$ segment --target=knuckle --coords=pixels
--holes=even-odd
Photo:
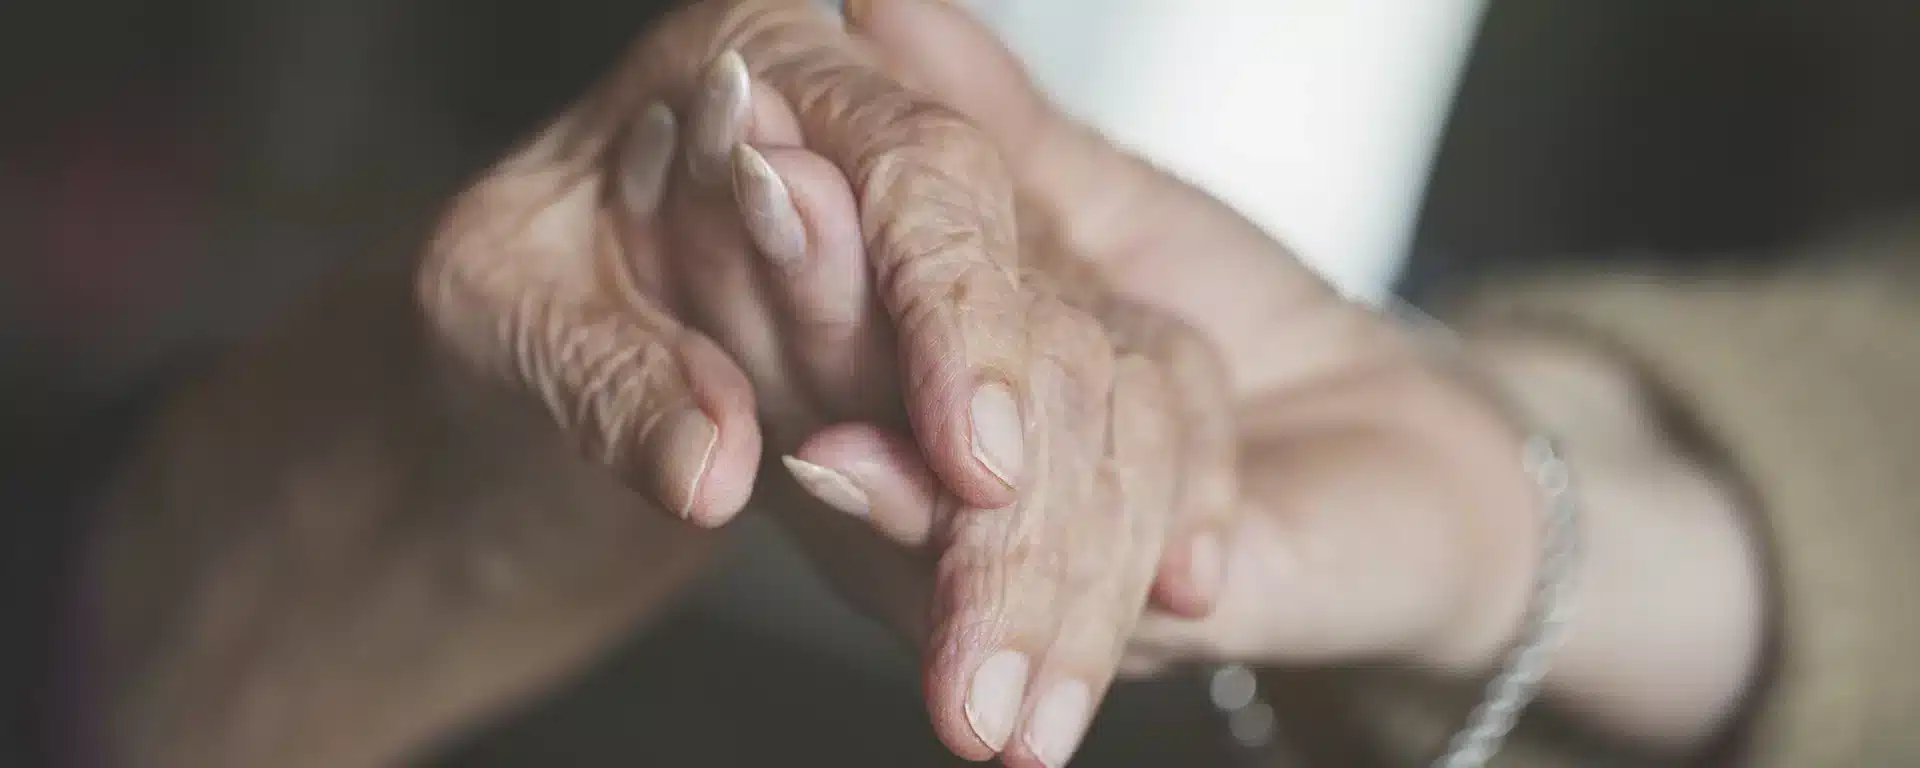
[[[1010,279],[992,264],[962,256],[961,249],[935,247],[926,250],[924,256],[907,258],[879,276],[879,294],[884,298],[898,334],[930,353],[909,355],[905,379],[910,391],[918,392],[953,384],[969,374],[968,362],[995,355],[996,350],[952,349],[953,340],[966,345],[978,339],[977,329],[1019,329],[1024,308],[1008,298],[1012,295]],[[939,342],[937,349],[920,342]]]
[[[860,210],[869,214],[864,235],[877,252],[898,251],[897,258],[942,247],[959,247],[972,254],[1012,254],[1014,240],[1012,183],[999,154],[972,123],[951,110],[919,96],[898,90],[850,109],[845,129],[854,144],[846,150],[855,161],[851,170],[858,189]]]
[[[665,394],[658,385],[672,361],[660,343],[651,341],[635,345],[614,346],[602,334],[589,332],[583,348],[591,350],[568,366],[573,428],[588,455],[610,466],[624,466],[631,463],[632,455],[656,423],[650,417],[662,411],[659,402]]]
[[[913,197],[910,204],[885,208],[864,208],[885,212],[861,217],[868,225],[879,229],[867,251],[879,260],[876,278],[881,296],[897,310],[902,322],[936,316],[946,307],[964,308],[969,317],[990,321],[1010,320],[1016,304],[1012,299],[1016,282],[1010,271],[982,256],[992,251],[987,233],[939,195]]]
[[[929,303],[937,306],[965,304],[973,307],[987,302],[1011,285],[998,271],[970,256],[979,240],[978,232],[959,227],[926,224],[927,220],[938,216],[924,211],[913,211],[894,217],[898,225],[915,227],[915,231],[896,240],[891,256],[897,261],[882,275],[884,295],[902,304]]]
[[[662,401],[673,395],[664,384],[673,380],[678,367],[669,349],[660,339],[633,332],[614,318],[586,319],[553,300],[527,296],[499,324],[516,380],[541,403],[556,425],[569,435],[589,458],[612,467],[625,467],[653,424],[650,416],[663,412]]]

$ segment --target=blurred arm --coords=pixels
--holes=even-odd
[[[1765,580],[1762,549],[1753,529],[1753,513],[1731,478],[1680,442],[1660,413],[1658,394],[1645,390],[1630,365],[1576,339],[1549,334],[1508,332],[1483,335],[1473,340],[1479,356],[1538,428],[1561,438],[1564,455],[1575,471],[1582,508],[1583,566],[1577,573],[1575,620],[1546,683],[1550,692],[1601,727],[1644,745],[1683,749],[1705,743],[1736,712],[1757,673],[1764,634]]]
[[[1688,734],[1651,720],[1672,705],[1629,694],[1664,687],[1675,700],[1714,703],[1694,725],[1719,724],[1744,692],[1751,719],[1736,744],[1759,766],[1898,764],[1920,758],[1920,736],[1911,728],[1920,694],[1912,657],[1920,642],[1920,611],[1910,592],[1920,581],[1920,559],[1911,556],[1920,528],[1912,493],[1913,468],[1920,465],[1920,420],[1911,404],[1920,384],[1920,278],[1911,256],[1920,231],[1910,227],[1825,243],[1797,266],[1768,275],[1695,279],[1592,275],[1493,285],[1473,306],[1479,316],[1510,328],[1551,328],[1603,350],[1644,385],[1641,415],[1665,411],[1698,432],[1683,459],[1642,439],[1646,419],[1619,411],[1569,416],[1591,435],[1588,460],[1619,447],[1615,469],[1588,468],[1593,551],[1583,624],[1576,628],[1557,686],[1603,694],[1589,701],[1662,734]],[[1543,391],[1534,397],[1546,420],[1618,397],[1560,397]],[[1649,666],[1636,645],[1675,655],[1673,664]],[[1778,647],[1764,656],[1757,649],[1768,639]],[[1759,585],[1737,578],[1741,573],[1764,577]]]
[[[300,314],[293,324],[244,352],[174,401],[113,490],[89,550],[85,603],[89,731],[103,764],[135,766],[363,766],[388,764],[436,740],[450,729],[553,682],[664,602],[710,552],[708,538],[678,524],[579,459],[540,415],[435,360],[412,308],[407,259],[356,275]]]

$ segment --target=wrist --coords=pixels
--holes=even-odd
[[[1606,729],[1649,746],[1684,747],[1710,734],[1736,706],[1758,661],[1763,613],[1763,576],[1743,500],[1731,481],[1681,438],[1664,393],[1626,357],[1574,334],[1502,329],[1476,334],[1469,343],[1473,359],[1511,398],[1523,420],[1560,440],[1578,488],[1584,556],[1571,585],[1577,609],[1547,683],[1547,690]]]

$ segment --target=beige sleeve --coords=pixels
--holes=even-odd
[[[1699,425],[1754,496],[1773,561],[1777,654],[1758,693],[1747,744],[1749,763],[1768,767],[1920,764],[1920,492],[1920,279],[1920,248],[1890,246],[1862,258],[1838,247],[1825,250],[1825,264],[1765,278],[1561,278],[1489,286],[1466,315],[1507,322],[1551,323],[1615,346],[1642,367],[1652,385]]]

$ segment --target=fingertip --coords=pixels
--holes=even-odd
[[[1096,702],[1093,688],[1085,680],[1070,677],[1055,681],[1037,697],[1020,742],[1022,761],[1008,760],[1009,767],[1029,765],[1033,768],[1065,768],[1078,749],[1091,723]]]
[[[1010,489],[1017,487],[1025,468],[1025,425],[1019,404],[1010,387],[1005,382],[989,381],[975,389],[968,406],[970,452],[979,465]]]
[[[919,431],[920,443],[929,463],[949,492],[968,506],[983,509],[1002,509],[1017,502],[1026,467],[1027,417],[1011,384],[1002,379],[988,379],[965,395],[943,397],[922,392],[920,405],[911,404],[916,424],[943,425]]]
[[[656,493],[661,502],[677,516],[710,527],[716,516],[709,506],[700,503],[702,492],[707,486],[720,434],[717,425],[699,407],[688,407],[663,417],[661,422],[651,430],[646,453],[654,465]]]
[[[1171,542],[1158,566],[1150,600],[1154,607],[1184,619],[1201,619],[1211,614],[1218,602],[1225,580],[1225,562],[1224,545],[1218,532],[1207,530]]]
[[[1031,657],[1016,650],[1005,649],[987,653],[993,633],[985,626],[972,626],[936,635],[932,662],[928,667],[925,682],[929,708],[936,735],[955,755],[970,761],[985,761],[1005,751],[1014,739],[1033,664]]]
[[[830,506],[867,520],[882,535],[903,546],[921,547],[951,502],[944,502],[941,489],[910,440],[870,424],[833,425],[806,440],[787,464],[805,490]],[[845,492],[848,484],[858,493]]]
[[[788,185],[763,155],[750,144],[742,143],[735,146],[732,155],[732,174],[735,199],[748,234],[763,257],[784,269],[794,269],[805,260],[808,250],[808,239],[805,226]]]
[[[751,78],[744,59],[738,51],[729,48],[713,61],[702,75],[691,123],[691,135],[687,142],[687,168],[692,181],[702,184],[724,183],[733,147],[741,141],[747,129],[752,107],[753,90]]]
[[[751,385],[745,375],[722,350],[705,337],[691,333],[679,346],[694,402],[689,415],[669,416],[683,423],[665,423],[662,430],[672,442],[666,449],[674,459],[662,464],[661,499],[673,510],[695,525],[711,528],[729,523],[748,503],[757,474],[762,442]]]
[[[620,159],[619,188],[626,212],[633,217],[650,217],[656,213],[663,195],[672,162],[676,142],[677,120],[671,109],[663,102],[653,102],[647,106],[629,130]]]
[[[992,358],[1017,358],[1025,353],[1000,353],[1005,345],[993,340],[981,341],[988,333],[945,332],[946,316],[968,313],[980,305],[967,301],[959,306],[943,305],[931,311],[887,309],[887,319],[892,320],[891,350],[879,350],[900,360],[897,373],[902,407],[915,451],[945,491],[968,508],[997,511],[1015,504],[1026,461],[1027,412],[1021,405],[1025,389],[998,372],[1014,366],[988,364],[979,375],[966,350],[987,348]],[[995,324],[1015,325],[1016,320],[996,318]],[[915,292],[922,295],[938,288],[918,288]],[[931,299],[914,299],[923,305]]]
[[[799,486],[817,500],[850,517],[865,519],[869,517],[871,510],[871,500],[869,494],[845,472],[789,455],[781,457],[782,463]]]
[[[696,478],[687,485],[690,489],[682,516],[692,524],[705,528],[718,528],[732,521],[745,507],[750,498],[757,474],[761,440],[756,424],[749,421],[730,429],[726,426],[714,426],[715,435],[703,455]]]
[[[1131,681],[1150,679],[1165,675],[1171,665],[1161,658],[1130,652],[1123,656],[1117,668],[1117,675],[1120,679]]]
[[[844,173],[827,158],[805,149],[773,146],[755,148],[768,170],[778,177],[786,187],[802,224],[809,247],[805,269],[822,273],[821,280],[866,285],[867,268],[857,205],[853,190]],[[864,311],[868,291],[859,291],[860,310]]]

